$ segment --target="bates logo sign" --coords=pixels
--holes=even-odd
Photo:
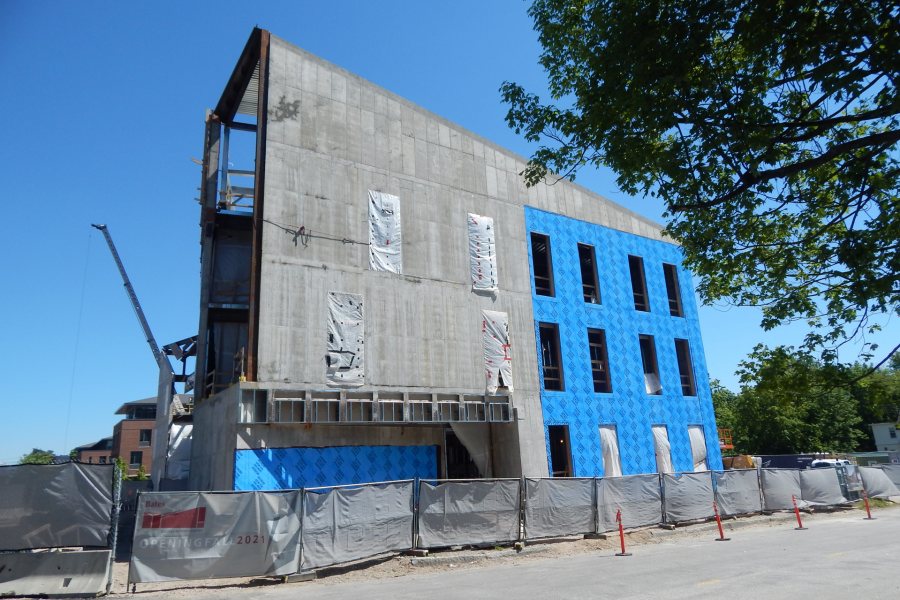
[[[160,514],[148,513],[144,514],[141,527],[147,529],[182,529],[186,528],[195,529],[201,529],[204,527],[206,514],[206,507],[201,507],[183,511]]]

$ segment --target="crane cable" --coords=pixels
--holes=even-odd
[[[80,344],[80,340],[86,287],[90,257],[91,240],[93,236],[92,231],[88,236],[85,264],[83,272],[82,285],[74,345],[72,363],[72,367],[70,381],[64,433],[64,452],[68,453],[68,438],[72,404],[73,398],[78,355]]]

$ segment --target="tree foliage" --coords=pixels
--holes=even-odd
[[[900,73],[900,7],[889,0],[800,0],[779,3],[726,0],[536,0],[529,11],[543,47],[541,62],[548,75],[549,103],[509,81],[500,90],[509,107],[507,123],[528,140],[541,143],[523,174],[531,186],[551,172],[572,178],[583,165],[607,165],[616,172],[618,185],[630,194],[651,194],[664,200],[667,232],[682,244],[687,265],[699,276],[699,292],[704,302],[725,301],[762,308],[764,328],[803,319],[811,326],[804,344],[830,362],[840,345],[878,328],[882,315],[900,312],[900,221],[898,217],[898,77]]]
[[[54,460],[55,454],[52,450],[42,450],[34,447],[30,453],[22,456],[20,460],[20,464],[28,464],[41,465],[52,464]]]

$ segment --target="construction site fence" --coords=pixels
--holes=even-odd
[[[94,596],[108,591],[111,585],[113,552],[116,542],[120,485],[119,471],[114,464],[102,465],[67,462],[61,464],[0,466],[0,595],[38,595],[64,592],[69,595]]]
[[[777,469],[711,471],[670,474],[645,474],[608,478],[540,478],[456,480],[409,480],[272,492],[145,492],[139,497],[129,581],[135,583],[183,579],[204,579],[243,576],[287,575],[415,549],[494,545],[526,540],[606,532],[617,529],[619,517],[625,529],[712,519],[716,507],[722,516],[744,515],[803,507],[831,507],[848,504],[847,483],[858,479],[872,497],[888,497],[900,495],[885,469],[863,467],[848,475],[843,468],[805,470]]]

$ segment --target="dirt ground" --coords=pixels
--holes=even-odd
[[[331,585],[356,581],[402,577],[410,574],[473,568],[487,560],[511,564],[597,552],[619,552],[620,539],[616,533],[610,533],[606,539],[584,539],[580,536],[528,542],[520,553],[509,546],[490,548],[471,548],[431,551],[425,559],[402,555],[392,555],[341,566],[319,569],[315,580],[288,584],[301,586],[318,585]],[[164,591],[167,598],[203,598],[204,593],[227,588],[253,588],[284,583],[281,577],[255,577],[137,584],[135,595],[151,598]],[[671,530],[658,527],[652,527],[625,532],[626,549],[638,548],[643,545],[663,543],[676,537],[718,537],[717,527],[714,521],[680,526]],[[791,513],[776,513],[771,515],[756,515],[722,520],[726,535],[739,535],[738,530],[745,527],[785,527],[795,525],[795,516]],[[114,567],[112,597],[132,595],[127,585],[128,562],[117,562]],[[804,522],[840,517],[856,512],[864,517],[864,512],[856,508],[848,508],[835,511],[803,513]],[[895,506],[878,510],[899,510],[900,506]]]

